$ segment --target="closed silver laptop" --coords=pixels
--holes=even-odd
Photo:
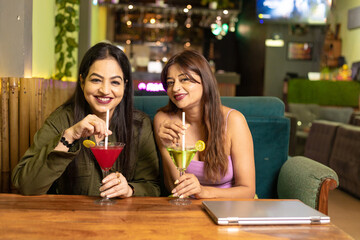
[[[302,202],[297,200],[253,200],[249,201],[243,200],[245,201],[203,201],[202,204],[213,220],[220,225],[267,225],[290,224],[321,224],[330,223],[330,217],[308,206]]]

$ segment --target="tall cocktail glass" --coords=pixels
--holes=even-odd
[[[92,147],[91,146],[91,150],[102,170],[103,178],[105,178],[109,173],[110,168],[111,168],[116,160],[123,149],[125,145],[125,143],[117,142],[108,142],[108,146],[106,148],[105,146],[105,142],[101,141],[103,142],[99,142],[96,146]],[[94,202],[97,204],[102,205],[111,205],[115,203],[115,200],[110,199],[106,196]]]
[[[195,155],[197,151],[194,146],[187,146],[184,148],[179,144],[175,144],[167,147],[167,151],[168,151],[172,160],[179,171],[181,177],[184,174],[187,168]],[[190,200],[186,198],[177,198],[169,201],[171,202],[169,203],[176,205],[187,205],[192,204]]]

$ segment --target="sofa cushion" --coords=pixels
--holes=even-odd
[[[290,126],[289,119],[285,118],[274,118],[246,117],[253,138],[255,163],[256,177],[256,192],[259,198],[278,198],[277,193],[277,186],[278,176],[281,168],[287,159],[288,155],[288,150]]]
[[[299,104],[289,103],[289,111],[294,115],[297,120],[298,131],[299,130],[308,132],[310,129],[311,125],[314,120],[319,119],[319,112],[320,108],[319,105],[315,104]]]
[[[329,166],[329,160],[333,145],[336,133],[337,128],[342,123],[328,121],[324,120],[315,120],[312,125],[306,141],[304,156],[310,158],[327,166]]]
[[[335,122],[344,123],[349,123],[350,121],[351,116],[354,111],[354,109],[350,107],[337,107],[323,106],[319,108],[319,112],[318,119],[326,120]]]
[[[329,166],[337,173],[339,177],[340,187],[350,193],[360,198],[360,136],[360,127],[343,124],[338,127],[332,153],[329,162]]]

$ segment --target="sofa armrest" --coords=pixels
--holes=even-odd
[[[338,177],[335,171],[328,167],[322,164],[302,156],[290,157],[286,162],[285,162],[280,171],[277,188],[279,198],[284,199],[297,199],[325,214],[328,212],[328,196],[329,190],[335,189],[338,185]]]

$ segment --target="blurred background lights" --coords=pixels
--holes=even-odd
[[[138,90],[144,90],[150,92],[154,92],[165,91],[165,89],[164,89],[162,84],[160,83],[156,83],[152,82],[146,83],[142,82],[138,84]]]

